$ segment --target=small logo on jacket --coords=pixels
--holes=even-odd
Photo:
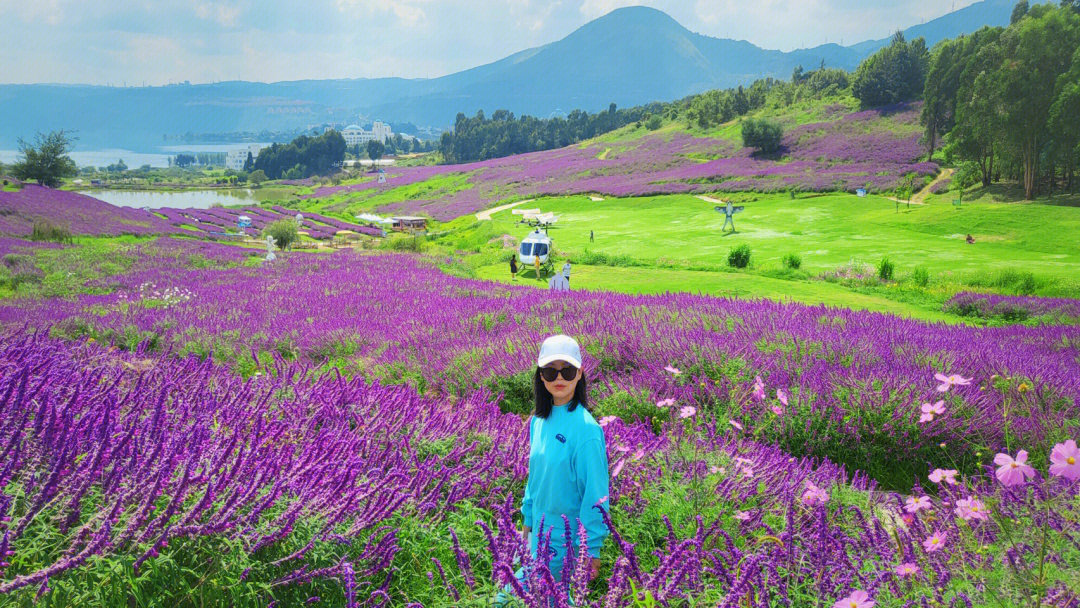
[[[555,438],[559,441],[563,443],[566,443],[566,438],[564,435],[560,434],[556,434]]]

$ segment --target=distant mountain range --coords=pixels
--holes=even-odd
[[[175,142],[166,140],[187,133],[214,133],[300,130],[327,123],[355,122],[359,114],[379,120],[440,128],[451,125],[457,113],[507,109],[519,115],[545,116],[578,108],[596,112],[614,102],[623,108],[655,101],[669,101],[706,90],[748,84],[761,77],[789,78],[796,65],[812,70],[823,62],[828,66],[853,70],[862,59],[888,43],[889,38],[845,46],[830,44],[787,52],[763,49],[745,41],[715,38],[693,33],[662,11],[643,7],[620,8],[585,25],[559,41],[516,53],[496,62],[437,78],[423,79],[392,78],[296,81],[269,83],[230,81],[211,84],[124,88],[86,85],[0,85],[0,148],[13,148],[18,137],[30,138],[36,132],[63,128],[77,133],[81,150],[117,146],[146,152]],[[903,30],[908,39],[923,36],[929,45],[988,26],[1008,25],[1014,0],[983,0],[932,21]]]

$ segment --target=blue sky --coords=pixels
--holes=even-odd
[[[917,24],[970,4],[975,0],[693,0],[305,0],[160,0],[156,1],[120,0],[0,0],[0,21],[5,35],[0,40],[0,83],[42,82],[147,85],[241,79],[263,81],[391,76],[431,78],[493,61],[516,51],[558,40],[583,24],[618,7],[643,4],[663,10],[692,31],[712,36],[748,40],[762,47],[788,50],[832,42],[848,44],[887,36],[896,29]]]

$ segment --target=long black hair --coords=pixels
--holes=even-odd
[[[534,395],[534,416],[545,419],[551,414],[553,407],[553,397],[544,385],[539,366],[534,373],[533,391]],[[573,397],[567,411],[572,411],[579,405],[587,408],[587,385],[584,370],[581,370],[581,376],[577,383]]]

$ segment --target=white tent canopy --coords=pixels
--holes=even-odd
[[[393,223],[393,220],[369,213],[363,213],[355,216],[357,220],[372,222],[377,223]]]

